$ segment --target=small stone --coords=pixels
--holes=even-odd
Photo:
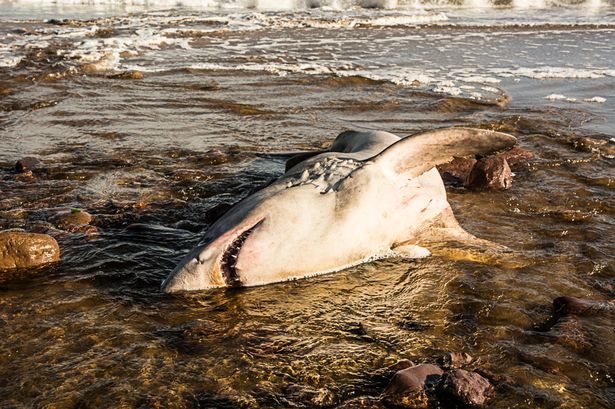
[[[478,188],[502,190],[509,189],[512,185],[512,172],[506,160],[500,156],[489,156],[479,160],[472,169],[465,183],[465,187],[470,188]]]
[[[30,171],[30,172],[36,168],[40,166],[41,162],[38,158],[32,157],[26,157],[16,162],[15,171],[18,173],[26,173]]]
[[[482,406],[486,399],[486,394],[493,389],[489,381],[477,373],[473,372],[469,372],[462,369],[453,369],[443,375],[439,383],[436,388],[436,394],[440,400],[462,405],[471,406]]]
[[[419,391],[437,383],[443,373],[442,369],[437,366],[430,364],[419,364],[396,372],[384,392],[385,395],[391,395],[402,394],[414,391]]]
[[[20,231],[4,231],[0,233],[0,270],[20,268],[30,268],[57,261],[60,257],[60,250],[58,244],[55,239],[48,235],[44,234],[29,233]]]
[[[440,360],[442,367],[447,368],[457,368],[465,366],[470,364],[473,360],[472,356],[464,352],[458,353],[460,352],[452,352],[442,357]]]
[[[554,299],[553,304],[554,315],[557,316],[573,315],[586,316],[594,316],[611,315],[615,314],[615,303],[608,301],[600,301],[584,299],[568,296],[564,296]]]
[[[85,211],[78,209],[71,209],[69,210],[63,210],[57,213],[52,217],[51,221],[56,224],[58,228],[65,230],[72,225],[88,225],[93,220],[93,216],[89,213]]]

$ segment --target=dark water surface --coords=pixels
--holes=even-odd
[[[488,407],[609,408],[615,406],[615,317],[582,317],[544,329],[554,297],[565,295],[601,300],[615,299],[614,240],[615,28],[610,26],[505,26],[419,25],[346,29],[336,20],[325,28],[288,13],[248,32],[239,29],[219,30],[211,14],[195,14],[178,24],[181,13],[173,12],[53,24],[38,20],[3,22],[0,31],[20,62],[0,68],[0,228],[31,228],[42,225],[57,208],[80,208],[94,214],[98,235],[60,234],[61,262],[41,269],[7,274],[0,285],[0,406],[60,408],[141,407],[313,407],[374,406],[386,383],[373,374],[401,358],[428,361],[450,351],[464,351],[477,358],[477,366],[511,378],[513,384],[493,395]],[[283,171],[284,157],[270,154],[313,149],[326,145],[343,129],[381,129],[405,135],[421,130],[452,125],[474,126],[511,132],[536,158],[518,169],[510,191],[482,192],[449,187],[450,201],[462,225],[476,235],[517,249],[522,266],[501,266],[436,256],[416,261],[382,260],[321,277],[248,289],[217,290],[170,296],[158,291],[162,280],[223,210]],[[31,177],[13,173],[14,161],[32,154],[43,162]],[[188,42],[143,45],[135,40],[157,36]],[[163,33],[163,29],[180,25],[202,31]]]

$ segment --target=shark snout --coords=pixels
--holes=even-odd
[[[169,293],[219,287],[224,285],[219,269],[216,265],[217,255],[212,252],[210,246],[199,246],[191,251],[178,265],[163,282],[161,288],[163,292]]]

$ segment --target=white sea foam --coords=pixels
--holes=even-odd
[[[605,97],[595,96],[591,98],[584,99],[585,102],[598,103],[605,103],[606,101]]]
[[[19,56],[5,55],[0,54],[0,67],[9,68],[14,67],[20,63],[23,57]]]
[[[559,78],[563,79],[567,78],[576,79],[593,79],[611,76],[611,77],[615,76],[615,69],[595,68],[582,68],[541,66],[532,68],[524,67],[513,69],[493,69],[492,71],[502,77],[508,77],[519,76],[538,79]]]
[[[556,93],[545,96],[545,99],[552,101],[560,101],[571,102],[575,102],[577,101],[576,98],[573,98],[567,97],[561,94],[554,94]]]
[[[60,7],[78,6],[83,5],[93,7],[137,7],[158,8],[185,7],[204,9],[224,10],[243,9],[274,10],[278,11],[303,10],[318,8],[325,10],[351,10],[359,8],[389,10],[422,10],[426,8],[445,7],[449,8],[459,7],[483,9],[499,7],[503,4],[518,9],[532,9],[552,7],[570,7],[585,8],[589,10],[599,9],[609,5],[609,0],[587,0],[578,2],[573,0],[509,0],[505,2],[490,0],[466,0],[460,1],[448,0],[10,0],[3,3],[10,3],[18,5],[36,7],[48,5]]]

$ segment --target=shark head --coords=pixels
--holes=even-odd
[[[489,153],[511,147],[515,142],[515,137],[497,132],[465,128],[450,128],[415,135],[402,139],[386,132],[346,132],[339,135],[328,151],[314,155],[292,167],[285,175],[269,186],[244,199],[212,225],[201,242],[183,259],[162,284],[163,291],[170,292],[196,290],[228,286],[254,286],[336,271],[367,260],[387,255],[394,244],[406,241],[448,207],[444,187],[435,165],[449,161],[455,156]]]

